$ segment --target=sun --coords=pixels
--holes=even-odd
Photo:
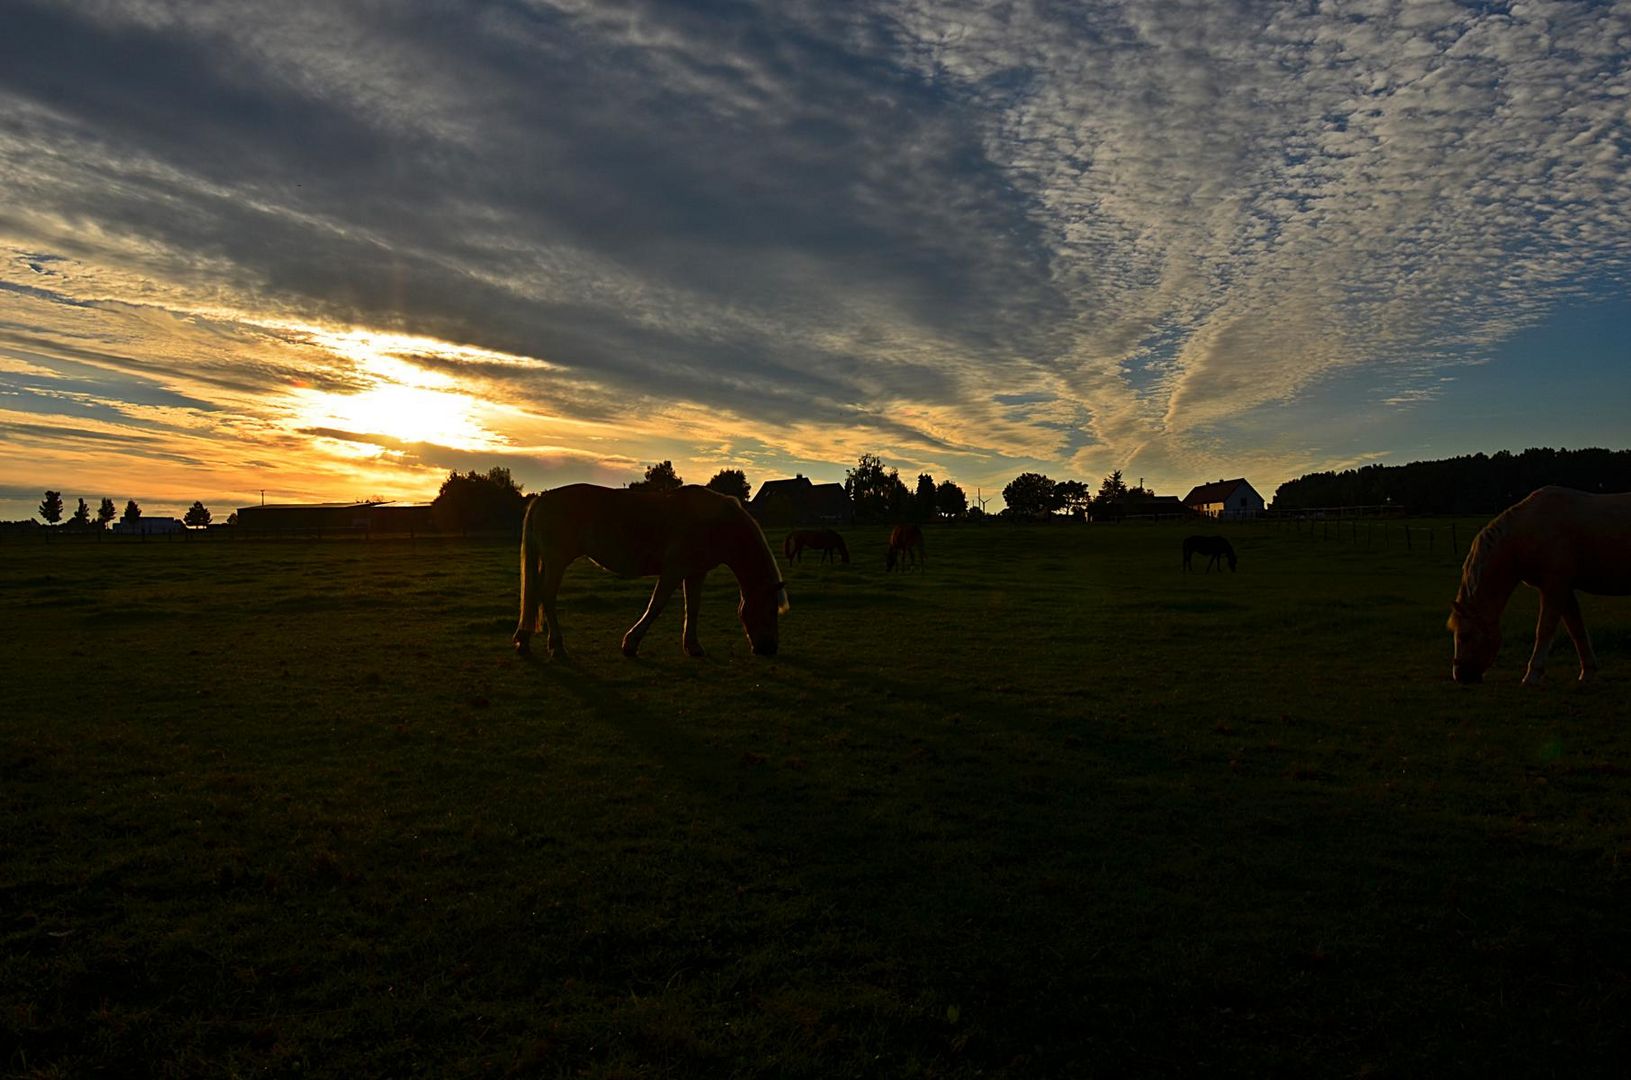
[[[347,440],[350,435],[407,443],[428,443],[463,451],[488,451],[504,448],[508,442],[481,422],[489,406],[462,386],[455,374],[416,365],[409,357],[446,355],[462,348],[431,339],[358,331],[336,332],[307,328],[308,342],[347,364],[351,378],[362,386],[349,392],[316,389],[309,386],[293,386],[292,422],[300,430],[323,438]],[[371,452],[376,456],[391,452],[384,446]],[[368,438],[348,440],[367,446]]]

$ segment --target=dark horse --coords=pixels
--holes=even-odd
[[[693,657],[704,654],[697,637],[700,594],[705,575],[716,565],[727,565],[739,581],[740,595],[738,614],[754,654],[773,656],[778,648],[777,616],[789,609],[786,590],[763,532],[737,499],[692,484],[660,494],[574,483],[534,497],[526,510],[520,554],[520,617],[513,640],[519,654],[529,654],[531,635],[540,628],[540,610],[550,655],[565,654],[555,601],[565,568],[582,555],[621,577],[658,576],[647,610],[622,638],[622,652],[630,658],[677,586],[683,585],[685,601],[683,649]]]
[[[1222,536],[1209,536],[1195,535],[1186,538],[1183,542],[1183,567],[1186,572],[1192,570],[1192,556],[1197,553],[1210,557],[1206,567],[1207,572],[1216,567],[1220,568],[1220,558],[1226,558],[1231,572],[1237,569],[1237,556],[1231,544]]]
[[[1453,678],[1460,683],[1479,683],[1500,649],[1500,615],[1520,582],[1539,591],[1540,603],[1533,648],[1522,683],[1533,685],[1543,681],[1545,660],[1560,620],[1575,646],[1580,663],[1579,680],[1588,681],[1599,668],[1574,590],[1601,595],[1631,595],[1631,494],[1593,494],[1560,487],[1542,487],[1497,516],[1475,538],[1468,552],[1447,626],[1454,632]]]
[[[917,565],[926,560],[926,555],[922,530],[916,525],[904,524],[895,526],[892,530],[886,555],[886,571],[893,571],[899,563],[903,571],[910,565]]]
[[[821,561],[826,562],[833,558],[835,549],[844,564],[850,564],[850,558],[845,541],[836,531],[828,529],[816,529],[814,530],[797,530],[789,534],[784,542],[784,554],[789,562],[801,561],[802,550],[806,548],[819,549],[822,553]]]

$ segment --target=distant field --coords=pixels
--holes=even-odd
[[[1181,525],[930,529],[926,573],[883,574],[883,529],[848,529],[853,566],[795,565],[778,658],[751,657],[734,618],[735,586],[723,568],[709,577],[699,661],[680,654],[678,597],[631,662],[616,650],[650,588],[578,564],[561,599],[569,663],[512,657],[517,557],[512,544],[457,542],[0,542],[0,710],[0,1070],[15,1076],[592,1076],[1579,1075],[1623,1067],[1631,976],[1631,601],[1585,597],[1604,676],[1580,688],[1566,637],[1554,648],[1550,687],[1518,686],[1536,609],[1528,589],[1508,609],[1503,657],[1483,687],[1452,685],[1446,616],[1460,564],[1438,522],[1432,551],[1322,522],[1226,529],[1241,553],[1238,574],[1180,572]]]

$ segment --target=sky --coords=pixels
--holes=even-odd
[[[1163,494],[1242,475],[1263,494],[1307,472],[1536,446],[1626,446],[1631,362],[1631,2],[1091,2],[544,0],[445,2],[0,0],[0,520],[32,516],[45,489],[172,514],[201,499],[218,517],[253,502],[431,498],[449,471],[507,466],[529,492],[580,480],[622,486],[665,458],[691,483],[740,467],[752,484],[794,474],[839,481],[862,454],[993,497],[1021,471],[1094,483],[1115,468]]]

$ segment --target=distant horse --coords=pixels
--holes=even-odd
[[[895,526],[892,530],[886,555],[886,572],[894,570],[899,563],[903,572],[908,564],[915,565],[927,560],[922,532],[918,525],[904,524]],[[906,563],[900,562],[904,556]]]
[[[1447,626],[1454,632],[1455,650],[1451,676],[1459,683],[1477,683],[1494,661],[1501,643],[1500,616],[1519,581],[1539,591],[1541,601],[1533,648],[1522,683],[1536,685],[1544,678],[1544,662],[1561,620],[1578,653],[1581,681],[1588,681],[1599,670],[1574,590],[1601,595],[1631,595],[1631,494],[1598,495],[1559,487],[1542,487],[1501,513],[1477,534],[1468,552]]]
[[[520,556],[520,617],[513,639],[517,653],[528,655],[532,633],[547,626],[549,654],[565,655],[555,601],[565,568],[582,555],[621,577],[658,576],[647,610],[622,638],[622,652],[630,658],[677,586],[684,585],[685,607],[682,647],[690,656],[704,655],[696,634],[701,588],[708,570],[723,563],[736,575],[740,590],[738,614],[754,654],[773,656],[778,648],[777,617],[790,607],[772,552],[761,530],[737,499],[691,484],[663,494],[576,484],[554,489],[532,499],[525,514]]]
[[[1237,569],[1237,556],[1232,546],[1227,539],[1221,536],[1209,536],[1196,535],[1185,538],[1182,546],[1184,571],[1192,570],[1192,556],[1197,553],[1210,557],[1206,567],[1207,572],[1214,568],[1220,568],[1220,558],[1226,558],[1231,572]]]
[[[850,563],[850,558],[845,541],[838,532],[828,529],[797,530],[789,534],[784,542],[784,554],[789,562],[801,561],[802,550],[806,548],[818,549],[822,551],[821,561],[826,562],[833,558],[835,549],[845,565]]]

